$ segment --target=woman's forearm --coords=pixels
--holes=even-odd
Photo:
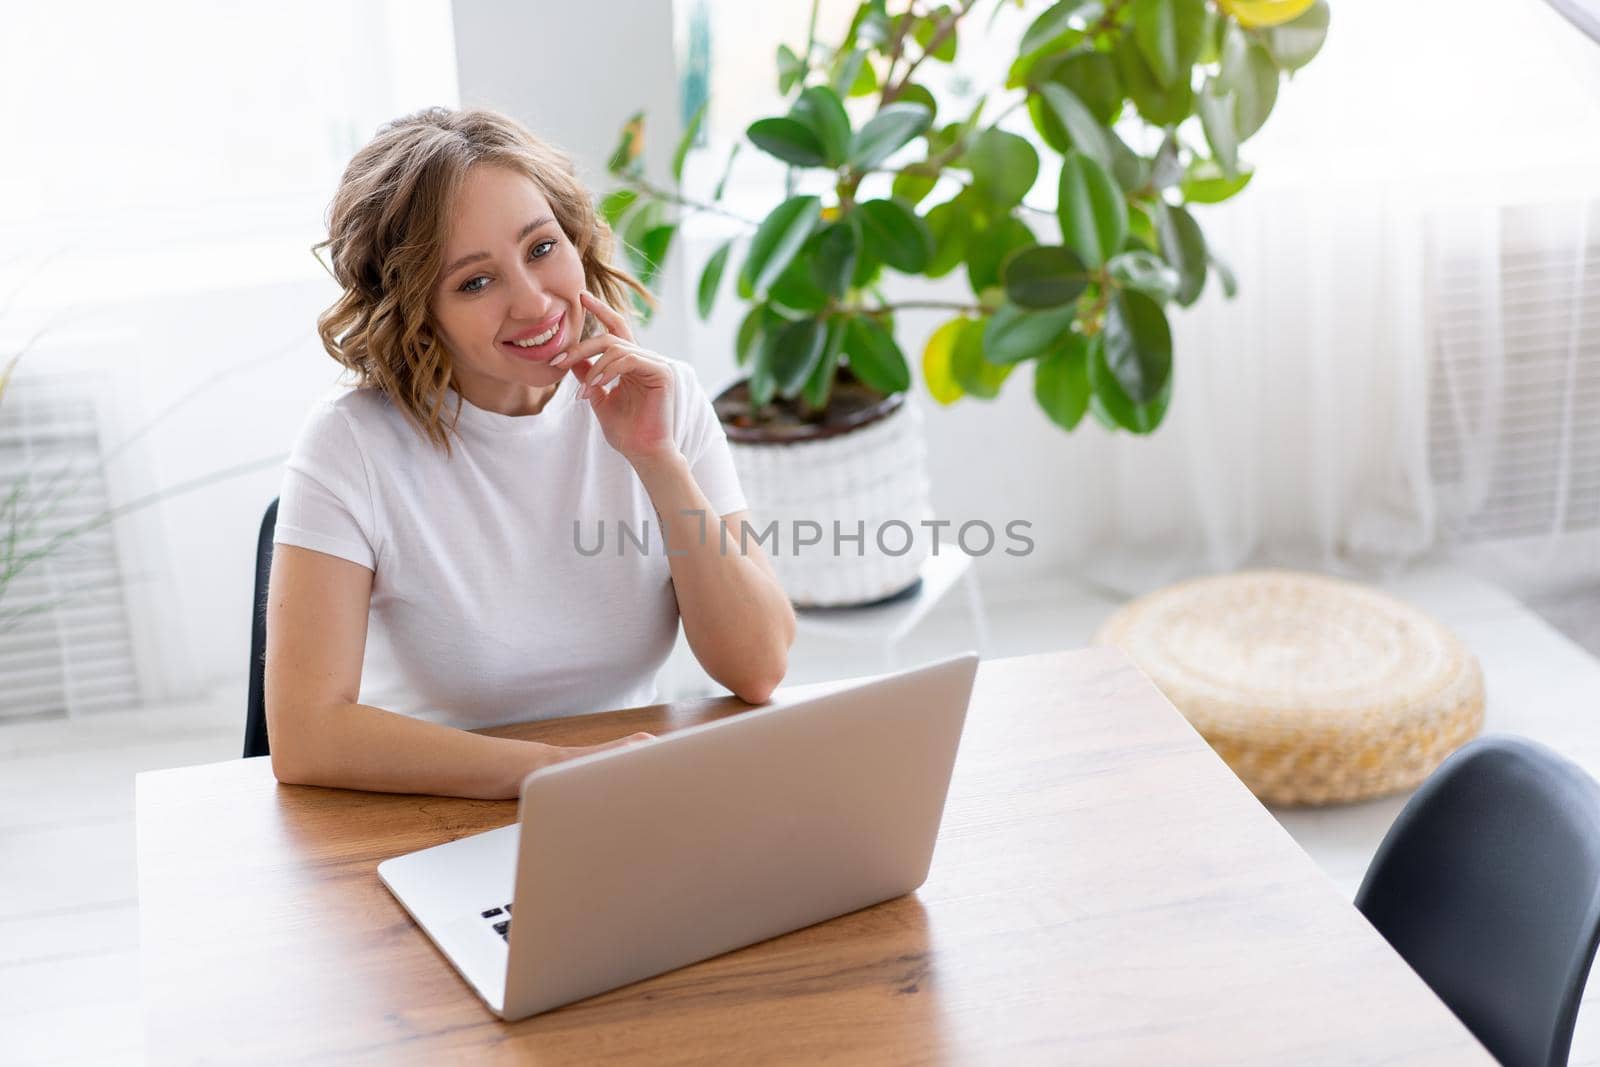
[[[738,529],[723,535],[723,524],[680,454],[655,464],[634,464],[661,521],[679,610],[690,647],[711,677],[749,703],[763,702],[784,677],[795,628],[792,607],[776,578],[747,553]]]
[[[483,799],[517,798],[524,776],[552,760],[549,746],[519,740],[485,736],[361,704],[340,704],[297,710],[286,720],[269,723],[272,767],[279,781],[291,784],[314,785],[382,792],[415,793]]]

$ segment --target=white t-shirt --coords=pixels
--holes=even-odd
[[[423,437],[379,389],[344,389],[314,405],[289,456],[282,486],[274,540],[345,558],[374,571],[359,702],[464,729],[654,703],[655,677],[675,642],[680,617],[654,507],[631,465],[605,441],[598,420],[569,373],[539,414],[515,418],[463,403],[450,457]],[[674,373],[674,437],[717,516],[746,508],[723,430],[691,366],[668,359]],[[446,421],[456,405],[453,391],[444,402]]]

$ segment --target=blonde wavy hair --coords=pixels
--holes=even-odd
[[[614,238],[566,153],[542,140],[513,118],[492,110],[433,107],[387,122],[347,165],[327,215],[328,238],[312,246],[313,255],[328,248],[333,264],[323,263],[344,291],[337,301],[317,317],[318,333],[328,354],[354,374],[358,385],[381,389],[426,438],[447,452],[460,410],[459,396],[448,426],[444,417],[445,396],[452,383],[452,356],[432,324],[428,301],[441,273],[452,207],[471,167],[494,163],[525,175],[543,191],[562,230],[581,255],[587,289],[611,306],[626,310],[629,289],[653,306],[653,299],[638,279],[611,265]],[[584,337],[600,329],[589,315]]]

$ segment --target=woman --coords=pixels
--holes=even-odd
[[[640,348],[618,308],[639,282],[610,266],[611,235],[565,156],[498,112],[432,108],[387,124],[350,162],[331,207],[327,246],[343,295],[318,321],[325,349],[356,376],[357,387],[315,405],[289,459],[281,493],[269,590],[265,692],[274,774],[283,782],[485,798],[514,798],[528,772],[553,762],[651,737],[641,733],[589,748],[564,748],[468,733],[474,727],[649,703],[681,618],[690,646],[709,674],[747,702],[762,703],[782,678],[795,627],[791,608],[760,545],[740,537],[745,506],[720,425],[690,366]]]

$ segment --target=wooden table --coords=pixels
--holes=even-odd
[[[142,774],[136,783],[143,984],[149,1063],[286,1062],[805,1063],[1451,1064],[1492,1063],[1487,1054],[1245,789],[1146,678],[1117,650],[1099,649],[986,662],[981,665],[929,880],[918,893],[511,1025],[494,1018],[377,880],[379,860],[515,821],[515,804],[279,786],[261,758]],[[642,728],[660,733],[744,710],[727,697],[536,723],[493,732],[561,743],[589,743]]]

